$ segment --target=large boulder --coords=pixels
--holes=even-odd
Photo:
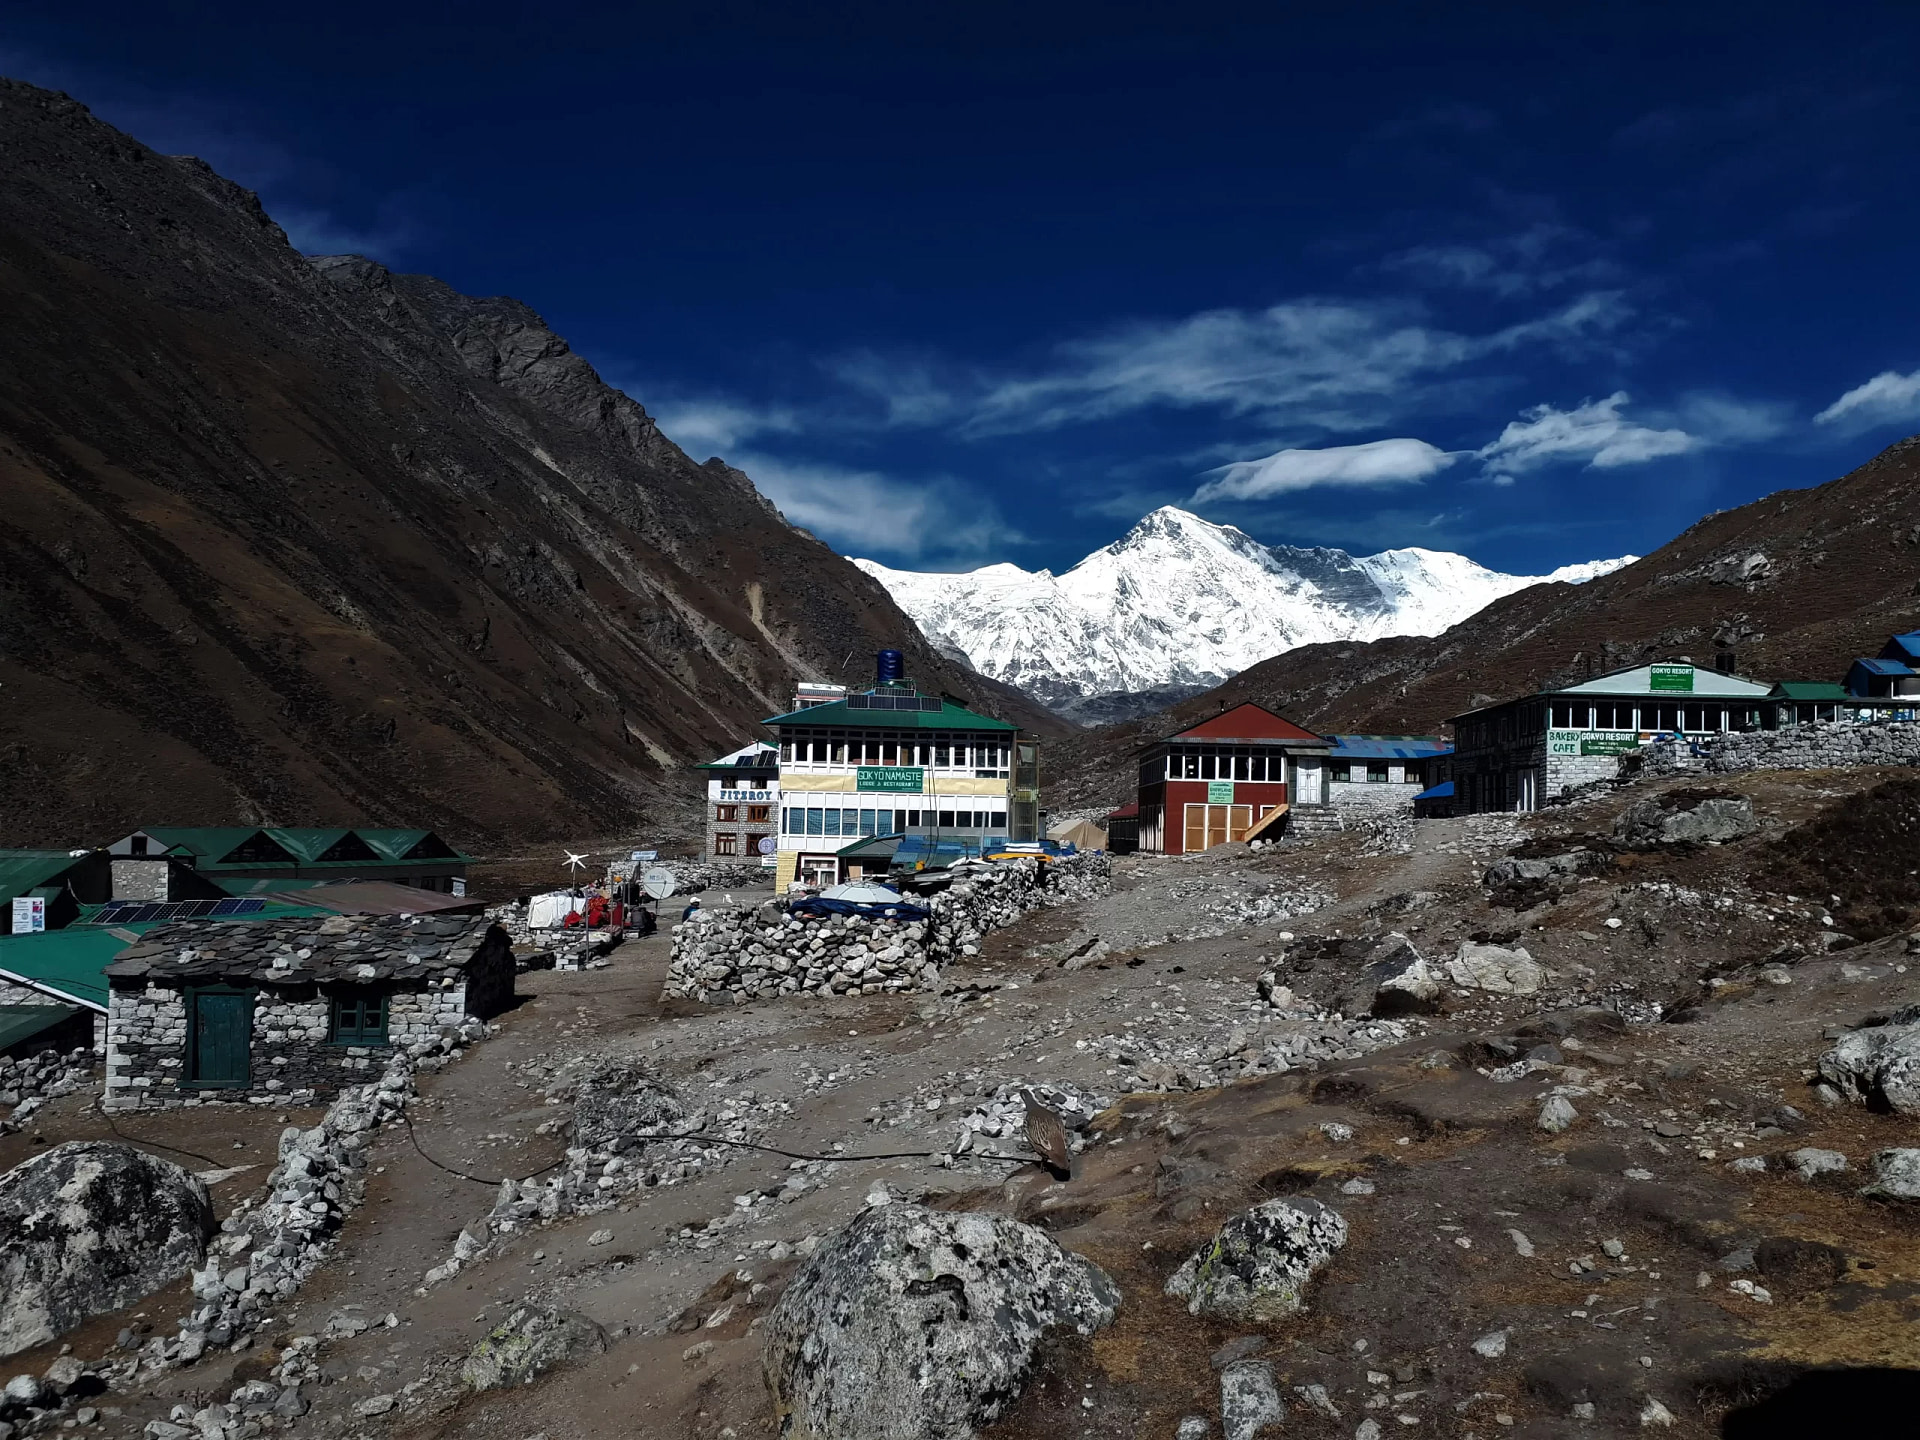
[[[475,1346],[462,1366],[461,1379],[468,1388],[477,1391],[525,1385],[548,1370],[607,1352],[610,1338],[599,1324],[580,1314],[524,1304],[513,1311]]]
[[[674,1130],[685,1121],[685,1108],[667,1084],[640,1063],[610,1061],[600,1063],[579,1080],[573,1107],[574,1144],[587,1150],[617,1153]]]
[[[1213,1239],[1187,1259],[1168,1281],[1164,1293],[1187,1300],[1189,1312],[1246,1325],[1270,1325],[1303,1309],[1306,1287],[1347,1241],[1348,1225],[1337,1212],[1311,1198],[1293,1197],[1269,1201],[1230,1218],[1216,1233]]]
[[[1751,799],[1733,792],[1690,789],[1679,789],[1645,798],[1629,806],[1614,823],[1615,840],[1629,849],[1652,849],[1664,846],[1724,843],[1753,833],[1758,828]]]
[[[1060,1332],[1088,1335],[1113,1322],[1121,1292],[1101,1269],[1060,1247],[1044,1230],[988,1213],[947,1213],[898,1202],[871,1209],[817,1250],[794,1278],[765,1323],[764,1367],[784,1435],[791,1440],[963,1440],[1000,1415],[1023,1391],[1041,1340]]]
[[[1462,942],[1455,957],[1447,966],[1448,977],[1457,986],[1500,994],[1524,995],[1539,992],[1549,974],[1524,947],[1506,947],[1469,941]]]
[[[1443,994],[1440,977],[1406,937],[1396,932],[1376,941],[1355,941],[1354,946],[1366,946],[1359,967],[1345,979],[1332,1007],[1349,1016],[1393,1016],[1414,1013],[1433,1013],[1439,1009]]]
[[[135,1302],[199,1266],[216,1222],[205,1185],[183,1167],[123,1144],[76,1140],[35,1156],[0,1177],[0,1356],[48,1342],[90,1318]]]
[[[1820,1076],[1850,1098],[1906,1115],[1920,1114],[1920,1023],[1892,1023],[1856,1030],[1842,1037],[1819,1061]]]
[[[1872,1198],[1920,1202],[1920,1148],[1888,1148],[1877,1152],[1872,1158],[1873,1181],[1860,1193]]]

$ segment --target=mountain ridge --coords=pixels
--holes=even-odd
[[[0,80],[0,326],[0,476],[10,507],[0,538],[0,843],[63,845],[149,823],[399,823],[431,825],[462,844],[490,848],[678,827],[696,788],[684,766],[735,746],[788,702],[795,679],[851,680],[847,658],[894,645],[919,677],[1030,727],[1061,728],[1044,709],[933,651],[878,584],[781,516],[743,473],[715,459],[698,465],[520,301],[465,296],[434,278],[399,275],[359,256],[301,257],[252,194],[196,159],[161,156],[56,92]]]
[[[1567,566],[1548,576],[1509,576],[1455,553],[1407,547],[1358,558],[1338,548],[1267,545],[1235,527],[1217,524],[1173,506],[1162,506],[1061,575],[1001,563],[954,575],[901,571],[861,558],[853,563],[882,583],[937,647],[1082,723],[1124,718],[1206,689],[1274,654],[1321,641],[1437,633],[1504,594],[1540,583],[1579,583],[1631,563],[1632,557]]]

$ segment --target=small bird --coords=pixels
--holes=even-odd
[[[1059,1114],[1039,1102],[1031,1089],[1021,1091],[1025,1107],[1025,1137],[1028,1144],[1057,1181],[1071,1179],[1071,1157],[1066,1130]]]

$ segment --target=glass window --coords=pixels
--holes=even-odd
[[[780,758],[783,763],[792,763],[794,756],[794,744],[790,741],[783,741],[780,748]]]
[[[720,822],[732,822],[737,820],[738,814],[738,806],[731,804],[722,804],[715,807],[715,819]]]
[[[807,822],[806,833],[811,836],[818,836],[824,834],[824,810],[819,807],[809,807],[806,812]]]
[[[354,1046],[383,1045],[387,1043],[388,1003],[385,994],[357,992],[332,997],[331,1040],[334,1044]]]
[[[905,826],[911,828],[916,828],[922,825],[922,810],[908,810],[904,812],[906,817]]]
[[[937,823],[940,828],[953,828],[955,824],[954,812],[950,810],[937,811],[938,818]]]
[[[1211,780],[1218,778],[1216,772],[1217,758],[1211,751],[1200,755],[1200,779]]]
[[[716,832],[714,852],[717,855],[730,856],[739,854],[738,835],[734,832]]]
[[[842,811],[836,807],[827,807],[825,811],[825,836],[836,837],[842,833],[841,826]]]
[[[760,824],[769,823],[771,816],[771,807],[766,805],[753,805],[748,807],[747,823]]]
[[[1250,779],[1249,770],[1249,756],[1244,753],[1237,753],[1232,757],[1233,769],[1233,779],[1238,780],[1246,780]]]
[[[934,755],[933,764],[935,768],[948,768],[950,764],[950,747],[942,744],[934,746]]]
[[[871,836],[877,833],[875,827],[875,820],[876,812],[872,809],[864,808],[860,810],[859,833],[863,836]]]

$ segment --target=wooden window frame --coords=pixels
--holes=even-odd
[[[386,992],[356,990],[329,994],[329,1045],[354,1048],[375,1048],[389,1045],[390,997]],[[369,1002],[378,1006],[377,1027],[367,1024],[366,1013]],[[350,1006],[354,1017],[353,1025],[343,1024],[343,1011]]]

